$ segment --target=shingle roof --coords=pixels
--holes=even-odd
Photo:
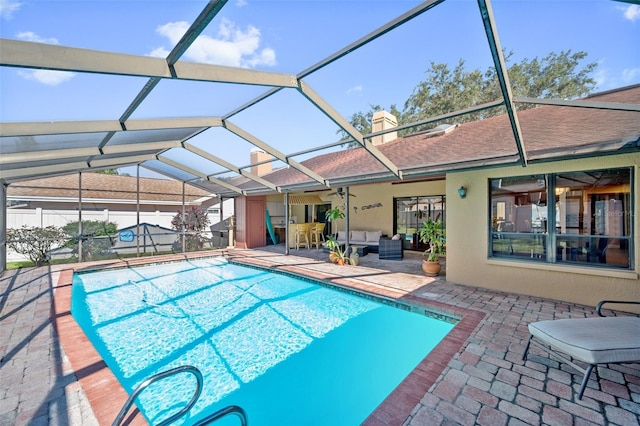
[[[530,162],[553,159],[615,152],[624,149],[638,149],[640,133],[640,112],[546,105],[518,112],[523,141]],[[447,172],[462,168],[481,167],[492,164],[513,164],[518,161],[517,150],[508,117],[502,115],[477,121],[460,124],[454,131],[438,136],[429,136],[424,132],[400,138],[377,147],[407,176]],[[362,147],[316,156],[301,163],[336,184],[341,181],[362,182],[369,180],[394,180],[398,179]],[[299,171],[285,167],[263,177],[277,185],[297,185],[301,188],[315,189],[323,187]],[[640,85],[636,85],[591,96],[585,99],[590,101],[640,104]],[[249,181],[242,188],[258,188]]]
[[[129,176],[100,174],[96,173],[82,173],[82,199],[101,199],[126,200],[135,202],[136,198],[137,178]],[[77,174],[71,174],[19,182],[8,185],[7,196],[38,197],[77,199],[79,179]],[[140,178],[140,201],[149,201],[168,202],[178,204],[182,204],[182,182],[164,179]],[[189,185],[185,185],[185,201],[189,203],[203,197],[210,196],[210,193]]]

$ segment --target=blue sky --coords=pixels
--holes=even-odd
[[[306,1],[230,0],[182,59],[296,74],[419,4],[408,0],[310,0]],[[455,64],[463,57],[468,67],[485,69],[492,64],[476,1],[450,0],[307,78],[307,83],[345,117],[376,104],[386,107],[396,103],[400,110],[416,85],[422,80],[431,62]],[[589,52],[586,60],[598,62],[598,91],[640,83],[640,6],[610,0],[494,0],[492,4],[503,48],[514,52],[514,61],[566,50]],[[205,5],[206,1],[58,1],[0,0],[0,37],[141,55],[165,56]],[[28,121],[117,119],[146,82],[144,78],[109,76],[0,68],[0,121]],[[286,90],[230,120],[286,154],[337,141],[336,126],[294,90]],[[176,117],[221,115],[264,92],[266,88],[180,81],[162,81],[132,118]],[[247,165],[250,145],[215,128],[193,140],[236,165]]]

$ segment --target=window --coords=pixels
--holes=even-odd
[[[490,257],[515,258],[554,263],[581,264],[628,269],[632,268],[632,200],[631,193],[632,171],[628,168],[500,178],[490,180],[490,203],[491,213],[490,236]]]

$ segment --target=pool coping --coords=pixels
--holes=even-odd
[[[483,312],[461,308],[425,298],[400,290],[368,283],[362,279],[346,278],[338,275],[280,263],[225,250],[217,253],[171,256],[160,259],[139,258],[134,260],[82,265],[71,265],[61,269],[53,299],[51,318],[65,352],[100,425],[110,425],[128,398],[128,394],[120,384],[71,315],[71,295],[73,274],[97,268],[104,269],[128,267],[196,259],[223,255],[236,262],[323,281],[348,290],[353,290],[453,317],[458,319],[457,323],[445,337],[381,403],[362,423],[369,426],[404,423],[456,354],[462,350],[468,338],[486,316]],[[135,410],[129,415],[127,425],[146,425],[146,420]]]

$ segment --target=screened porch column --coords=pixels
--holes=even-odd
[[[79,180],[78,187],[78,261],[81,262],[83,261],[82,250],[83,237],[82,214],[82,172],[79,172],[78,175]]]
[[[186,184],[184,180],[182,183],[182,235],[181,239],[182,243],[182,253],[186,253],[186,232],[185,211],[185,202],[186,204],[185,195],[185,191]]]
[[[139,239],[140,233],[140,167],[139,163],[136,167],[136,257],[140,257],[140,243]]]
[[[345,201],[344,205],[345,209],[345,219],[344,217],[345,223],[345,251],[349,256],[349,233],[350,235],[349,228],[349,208],[350,210],[349,201],[349,186],[345,187],[345,191],[344,195]]]
[[[289,198],[289,192],[285,192],[285,207],[286,205],[285,212],[285,255],[289,255],[289,229],[290,225]]]
[[[6,271],[7,255],[6,230],[7,224],[7,208],[6,201],[7,187],[4,183],[0,187],[0,201],[1,205],[0,216],[0,272]]]

